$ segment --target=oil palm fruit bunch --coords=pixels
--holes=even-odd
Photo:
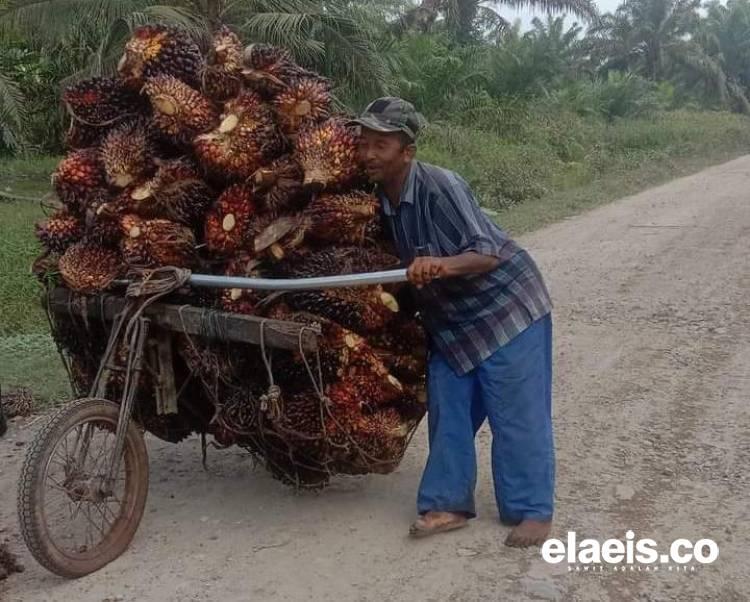
[[[203,60],[200,49],[187,33],[174,27],[158,24],[149,24],[136,28],[127,44],[117,67],[121,82],[134,89],[140,89],[147,79],[157,76],[173,76],[191,86],[199,86],[199,73]]]
[[[282,152],[285,143],[269,109],[258,94],[251,92],[245,92],[224,104],[221,122],[217,128],[206,134],[196,137],[193,143],[195,152],[202,164],[212,171],[221,174],[225,177],[235,177],[243,180],[249,178],[262,166],[270,162]]]
[[[81,219],[70,213],[67,209],[63,208],[54,213],[47,219],[36,224],[36,236],[45,249],[53,253],[62,254],[71,246],[83,238],[84,232],[84,227]]]
[[[329,83],[318,78],[300,78],[292,82],[273,99],[273,105],[284,133],[289,136],[294,136],[301,128],[323,122],[330,117],[332,100]]]
[[[275,272],[279,277],[294,278],[301,278],[321,276],[331,276],[382,271],[392,269],[398,266],[400,262],[398,258],[373,247],[338,246],[304,253],[293,254],[285,261],[277,265]]]
[[[249,45],[244,51],[243,56],[244,67],[242,71],[243,78],[248,86],[269,98],[286,89],[291,81],[309,73],[294,62],[288,50],[262,43]]]
[[[373,374],[348,377],[333,384],[327,390],[328,397],[335,403],[355,403],[359,409],[374,408],[395,402],[404,394],[404,388],[400,381],[392,375],[388,374],[383,377]]]
[[[106,186],[105,172],[97,148],[87,148],[70,153],[60,162],[52,176],[52,181],[55,192],[64,205],[74,214],[81,215],[85,212],[87,205],[99,195]]]
[[[208,131],[217,125],[219,118],[219,113],[216,107],[209,99],[187,84],[171,75],[157,75],[146,80],[143,89],[151,104],[153,111],[153,120],[156,127],[171,140],[178,143],[189,144],[195,136]]]
[[[157,161],[158,167],[155,174],[144,182],[130,190],[128,196],[128,203],[133,212],[143,217],[155,218],[159,217],[193,226],[198,225],[213,202],[216,196],[212,189],[204,180],[195,164],[186,158],[180,158],[164,161]]]
[[[346,126],[346,122],[337,118],[332,118],[321,124],[308,127],[300,132],[295,143],[298,159],[305,173],[304,185],[334,190],[342,189],[353,183],[362,174],[357,155],[357,136],[352,128]]]
[[[243,47],[240,38],[227,26],[221,25],[213,37],[206,64],[201,72],[202,90],[205,95],[216,101],[223,102],[239,94],[242,87]]]
[[[207,214],[205,222],[204,237],[208,250],[220,256],[229,256],[239,251],[245,247],[252,218],[258,211],[252,191],[248,186],[237,184],[229,187],[222,193]]]
[[[294,208],[305,199],[303,183],[304,177],[304,172],[299,162],[291,155],[284,155],[256,171],[252,179],[255,193],[266,211],[276,213]]]
[[[152,174],[155,169],[154,158],[154,150],[151,133],[148,131],[144,120],[134,120],[120,125],[110,131],[102,142],[100,148],[101,158],[108,183],[113,186],[123,188],[141,180]]]
[[[63,93],[62,98],[68,111],[76,121],[89,126],[107,126],[137,114],[144,109],[143,104],[136,92],[127,88],[122,81],[115,78],[105,77],[96,77],[84,80],[69,87]]]
[[[102,127],[86,125],[74,119],[72,119],[69,127],[64,137],[63,144],[66,149],[70,150],[74,150],[93,147],[97,146],[108,132],[106,128]]]
[[[99,245],[114,248],[118,248],[123,235],[121,224],[122,218],[131,211],[129,203],[129,188],[113,198],[105,195],[89,204],[84,219],[86,234],[86,239]]]
[[[191,267],[195,261],[195,238],[192,230],[180,224],[168,220],[160,219],[147,220],[133,214],[127,214],[122,218],[121,225],[123,232],[123,238],[121,244],[122,254],[127,264],[152,267],[164,266]]]
[[[386,292],[379,286],[350,289],[330,289],[319,291],[300,292],[289,295],[288,303],[293,309],[305,311],[326,317],[337,322],[343,326],[359,333],[373,332],[385,326],[388,321],[392,319],[398,311],[398,304],[396,300],[391,294]]]
[[[68,248],[60,259],[58,266],[64,282],[72,290],[83,293],[92,293],[106,289],[123,271],[123,263],[122,258],[117,252],[85,241],[81,241]]]
[[[306,233],[311,238],[323,243],[362,244],[368,241],[373,243],[380,234],[379,201],[374,195],[359,191],[353,191],[348,193],[336,194],[322,194],[313,200],[304,211]]]
[[[352,433],[353,438],[356,443],[356,452],[359,457],[341,467],[345,470],[360,466],[362,471],[386,474],[392,471],[399,462],[405,450],[410,427],[394,408],[387,408],[362,417],[355,423]]]

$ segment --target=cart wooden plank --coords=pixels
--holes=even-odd
[[[301,341],[303,350],[314,351],[318,349],[319,326],[267,319],[186,305],[180,306],[171,304],[155,303],[146,309],[144,315],[161,328],[190,335],[259,345],[261,341],[261,327],[265,344],[269,347],[290,350],[299,350]],[[126,305],[125,297],[109,294],[83,295],[58,286],[52,290],[46,300],[51,312],[58,314],[73,314],[89,319],[98,319],[111,323]]]

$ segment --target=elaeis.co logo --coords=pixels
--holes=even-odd
[[[548,563],[553,564],[567,563],[569,572],[694,572],[700,567],[714,563],[719,558],[719,546],[715,541],[705,538],[692,542],[686,539],[676,539],[662,553],[656,541],[650,538],[636,539],[633,530],[628,530],[625,535],[625,541],[618,539],[608,539],[602,542],[595,539],[583,539],[579,541],[576,532],[568,532],[566,540],[548,539],[543,545],[541,551],[542,558]]]

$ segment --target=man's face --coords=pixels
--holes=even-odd
[[[383,133],[363,128],[359,146],[359,154],[360,160],[364,166],[369,179],[372,183],[383,183],[401,174],[403,170],[412,160],[414,156],[414,145],[407,143],[399,133]]]

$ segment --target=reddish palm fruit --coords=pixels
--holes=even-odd
[[[206,64],[201,72],[202,88],[204,94],[216,101],[222,102],[239,94],[242,86],[243,51],[241,39],[230,29],[226,26],[222,25],[214,35]]]
[[[342,189],[353,183],[362,174],[357,155],[357,136],[352,128],[346,126],[343,120],[333,117],[322,124],[308,127],[301,131],[296,140],[297,157],[305,172],[304,185],[329,189]]]
[[[99,195],[106,186],[104,170],[97,149],[90,148],[72,152],[61,161],[52,176],[52,182],[56,193],[65,206],[74,214],[81,215],[85,212],[87,205]]]
[[[147,79],[142,91],[147,95],[153,109],[153,122],[160,131],[174,141],[179,143],[188,144],[198,135],[208,131],[217,125],[219,118],[219,112],[211,101],[189,85],[170,75],[159,75]]]
[[[262,297],[256,292],[251,290],[235,288],[222,291],[221,302],[223,309],[229,312],[251,315],[257,314],[257,305]],[[260,261],[245,253],[241,253],[228,263],[224,274],[228,276],[251,277],[260,277]]]
[[[359,191],[353,191],[345,194],[323,194],[313,200],[304,211],[307,236],[317,241],[326,243],[355,244],[361,245],[367,242],[373,242],[379,234],[380,227],[379,210],[379,200],[374,195]]]
[[[123,262],[121,257],[117,252],[82,241],[68,248],[59,260],[59,270],[66,285],[76,292],[89,293],[105,290],[123,271]]]
[[[161,266],[191,267],[195,260],[195,239],[192,231],[188,228],[177,223],[161,219],[145,220],[134,214],[127,214],[122,218],[121,225],[124,234],[121,245],[122,252],[127,264],[152,267]]]
[[[79,218],[71,214],[67,209],[63,208],[54,213],[47,219],[36,224],[36,236],[42,245],[50,252],[62,254],[73,244],[77,242],[83,237],[84,231],[83,224]]]
[[[143,110],[143,104],[137,94],[125,87],[122,82],[114,78],[104,77],[96,77],[79,82],[69,87],[63,92],[62,98],[68,110],[77,122],[90,126],[107,126],[137,114]]]
[[[155,168],[154,161],[154,150],[151,137],[146,128],[146,123],[140,119],[122,124],[109,132],[101,144],[100,151],[102,161],[108,182],[115,187],[123,188],[152,174]]]
[[[292,155],[283,155],[268,165],[257,170],[253,176],[254,191],[260,200],[264,210],[275,213],[294,208],[296,204],[303,199],[303,185],[304,173],[300,164]]]
[[[209,251],[225,256],[234,254],[245,246],[247,239],[252,217],[256,214],[257,208],[252,192],[249,187],[237,184],[229,187],[220,196],[206,216],[204,238]]]
[[[329,118],[331,109],[332,100],[329,83],[319,79],[307,78],[301,78],[294,81],[274,98],[273,104],[281,126],[286,135],[294,135],[303,127],[317,124]]]
[[[191,86],[199,87],[198,75],[203,61],[200,49],[187,33],[174,27],[157,24],[149,24],[137,28],[130,39],[126,44],[124,52],[118,64],[118,72],[124,83],[133,89],[139,89],[147,79],[157,76],[172,76]]]

